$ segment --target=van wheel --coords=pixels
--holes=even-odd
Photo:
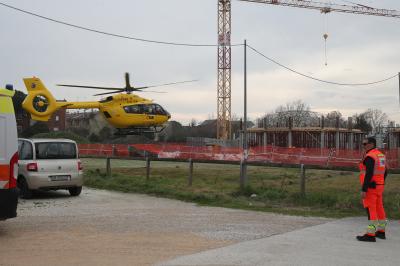
[[[70,188],[68,189],[71,196],[78,196],[80,195],[82,190],[82,186],[78,186],[80,187],[76,187]]]
[[[32,190],[30,190],[26,181],[25,178],[22,177],[18,179],[19,196],[24,199],[28,199],[32,197]]]

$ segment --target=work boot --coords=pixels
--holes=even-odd
[[[376,237],[382,239],[386,239],[385,232],[386,231],[377,231],[375,235]]]
[[[355,237],[358,238],[356,239],[360,241],[371,242],[376,242],[376,237],[372,235],[364,234],[363,236],[359,236]]]

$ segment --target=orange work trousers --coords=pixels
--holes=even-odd
[[[371,188],[369,188],[366,194],[366,198],[363,201],[364,208],[366,208],[368,213],[368,219],[371,220],[386,220],[386,216],[383,204],[383,199],[384,185],[377,185],[375,189]]]

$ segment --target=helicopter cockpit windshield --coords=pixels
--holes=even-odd
[[[170,114],[159,105],[157,104],[135,104],[137,105],[124,106],[124,109],[126,113],[131,114],[143,114],[162,115],[168,115]]]

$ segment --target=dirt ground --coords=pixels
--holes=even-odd
[[[327,222],[330,219],[277,215],[277,214],[197,206],[195,204],[137,194],[129,194],[85,188],[79,197],[70,197],[67,192],[44,192],[36,195],[31,200],[20,200],[17,218],[0,222],[0,265],[151,265],[183,255],[195,253],[244,241],[261,238]]]

